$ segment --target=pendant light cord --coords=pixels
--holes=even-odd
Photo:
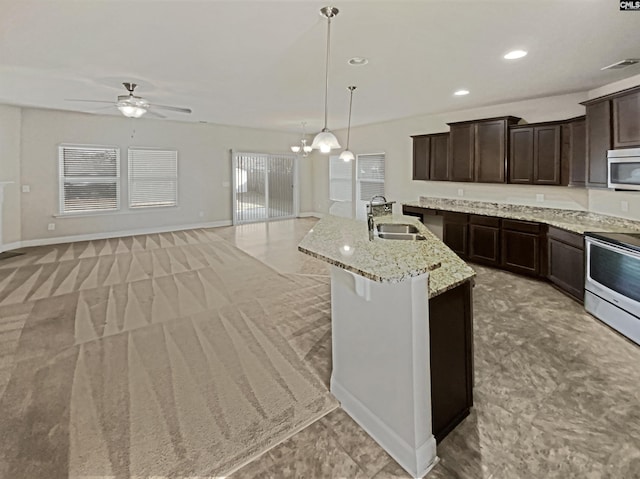
[[[328,15],[327,18],[328,22],[327,33],[327,53],[326,58],[325,81],[325,107],[324,126],[323,131],[327,129],[328,117],[328,93],[329,71],[330,45],[331,19],[332,15]]]
[[[349,109],[348,126],[347,141],[346,150],[349,150],[350,138],[350,129],[351,119],[352,109],[353,91],[354,91],[356,87],[355,86],[351,86],[347,88],[350,90],[350,100]]]

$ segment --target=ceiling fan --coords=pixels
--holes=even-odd
[[[152,110],[159,109],[174,111],[189,114],[193,112],[190,108],[186,108],[154,104],[141,97],[134,95],[134,91],[137,86],[135,83],[124,82],[123,85],[129,93],[128,95],[119,95],[116,102],[110,101],[91,100],[79,99],[68,99],[65,101],[75,101],[82,102],[103,103],[110,104],[117,107],[124,116],[132,118],[138,118],[147,113],[160,118],[166,118],[165,116]]]

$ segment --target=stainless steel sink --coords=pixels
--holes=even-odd
[[[384,232],[380,232],[378,235],[379,238],[390,240],[408,240],[413,241],[426,240],[425,236],[415,233],[400,233]]]
[[[385,223],[377,224],[377,230],[381,233],[393,233],[416,234],[419,232],[418,228],[410,224]]]

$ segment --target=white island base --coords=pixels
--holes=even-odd
[[[436,441],[432,433],[428,301],[427,292],[428,272],[396,283],[373,281],[335,266],[331,266],[333,369],[331,380],[331,391],[341,403],[343,409],[413,477],[423,477],[437,462]]]

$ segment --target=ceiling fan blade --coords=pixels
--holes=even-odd
[[[193,111],[189,108],[185,108],[170,106],[154,104],[150,104],[149,107],[152,108],[156,108],[168,110],[173,111],[190,114]]]
[[[166,116],[156,112],[149,110],[147,110],[147,114],[155,117],[164,119],[167,118]]]
[[[112,101],[103,101],[97,100],[77,99],[65,99],[65,101],[85,102],[99,103],[110,104],[116,104]]]

